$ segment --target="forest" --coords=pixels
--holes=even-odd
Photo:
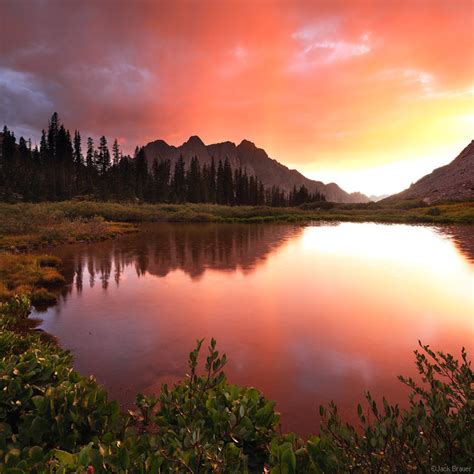
[[[47,130],[43,130],[39,146],[32,146],[31,141],[21,137],[17,143],[14,133],[5,126],[1,135],[0,168],[0,200],[7,202],[23,202],[61,201],[77,198],[106,201],[119,201],[159,203],[208,203],[226,205],[264,205],[276,207],[297,206],[304,203],[326,201],[321,193],[311,193],[305,186],[295,187],[288,193],[276,186],[266,187],[259,178],[247,173],[245,168],[232,169],[228,159],[201,165],[197,157],[192,157],[189,163],[181,156],[172,167],[170,160],[155,160],[150,167],[143,148],[137,147],[133,157],[123,153],[117,139],[113,142],[111,152],[105,136],[100,137],[97,148],[92,137],[88,137],[84,147],[80,131],[76,130],[73,137],[60,121],[58,114],[54,113],[49,121]]]

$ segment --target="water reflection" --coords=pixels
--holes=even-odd
[[[436,229],[439,235],[444,238],[452,241],[458,249],[469,261],[474,262],[474,232],[471,226],[463,225],[451,225],[445,226]]]
[[[392,402],[403,402],[407,390],[395,379],[398,374],[415,375],[412,353],[419,339],[445,351],[458,352],[463,344],[472,353],[474,336],[473,265],[470,256],[473,228],[435,228],[420,226],[341,223],[337,225],[300,226],[278,225],[155,225],[146,227],[142,233],[99,244],[66,246],[55,251],[64,261],[71,286],[63,301],[43,314],[43,328],[58,337],[62,344],[73,351],[76,366],[82,373],[95,375],[124,406],[130,406],[137,392],[151,393],[159,390],[161,383],[177,381],[186,371],[187,354],[197,338],[214,336],[230,360],[227,372],[231,382],[256,386],[276,402],[283,415],[283,428],[305,433],[317,431],[317,405],[335,399],[345,417],[351,420],[366,388],[378,396],[386,394]]]
[[[190,276],[192,280],[199,280],[207,269],[225,271],[234,271],[238,269],[247,274],[255,270],[257,266],[265,261],[268,255],[287,240],[302,233],[303,228],[298,226],[278,225],[267,226],[240,224],[199,225],[181,224],[144,225],[141,233],[121,238],[119,244],[115,241],[107,241],[92,245],[76,245],[57,249],[55,253],[62,259],[64,264],[63,271],[67,281],[74,284],[77,291],[81,292],[84,284],[83,275],[86,269],[90,288],[99,283],[104,290],[108,288],[112,274],[114,283],[118,286],[125,267],[133,267],[138,277],[149,274],[165,278],[170,272],[180,269]],[[65,295],[73,289],[70,287],[65,290]]]

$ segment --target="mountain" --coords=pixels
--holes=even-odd
[[[240,167],[246,168],[248,174],[256,176],[268,187],[275,185],[288,192],[295,186],[299,187],[303,185],[312,192],[316,191],[323,194],[328,201],[345,203],[370,202],[368,197],[360,193],[349,194],[334,183],[325,184],[321,182],[308,179],[296,170],[291,170],[277,161],[269,157],[265,151],[248,140],[244,140],[238,145],[230,141],[207,145],[197,136],[191,136],[188,141],[177,147],[168,144],[162,140],[158,140],[148,143],[144,148],[149,167],[155,159],[160,160],[169,159],[173,165],[181,154],[187,163],[194,156],[198,157],[201,164],[208,163],[214,158],[215,162],[228,158],[230,164],[233,169]]]
[[[420,199],[429,204],[439,201],[450,200],[465,200],[474,198],[474,139],[450,164],[436,169],[413,184],[407,189],[386,199],[386,201],[393,200]]]
[[[383,194],[385,195],[370,195],[369,198],[371,201],[376,202],[380,201],[390,196],[387,194]]]

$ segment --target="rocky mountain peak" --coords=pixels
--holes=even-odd
[[[252,142],[244,138],[238,146],[242,148],[257,148],[255,144]]]
[[[327,185],[321,182],[312,180],[304,176],[296,170],[291,170],[282,164],[268,156],[264,149],[259,148],[252,142],[244,138],[238,146],[229,141],[207,145],[197,136],[191,136],[185,143],[177,147],[168,145],[161,140],[154,141],[145,146],[145,152],[149,165],[152,166],[154,160],[170,160],[172,167],[181,155],[185,161],[185,166],[189,166],[191,158],[196,156],[202,165],[210,163],[213,158],[216,163],[220,160],[228,160],[233,170],[240,167],[246,170],[249,175],[257,176],[266,187],[277,186],[288,192],[295,186],[299,187],[303,185],[311,192],[319,192],[326,196],[328,201],[353,203],[354,202],[369,202],[368,198],[362,194],[356,193],[352,195],[346,192],[335,184]]]
[[[205,145],[204,143],[199,136],[195,135],[191,136],[190,137],[183,145],[188,145],[192,146],[205,147]]]

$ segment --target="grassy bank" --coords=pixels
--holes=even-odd
[[[60,265],[60,260],[53,256],[45,255],[15,254],[4,252],[0,254],[0,302],[8,300],[16,294],[22,294],[30,298],[34,305],[39,306],[54,304],[56,300],[55,290],[59,290],[65,283],[65,279],[58,269]]]
[[[56,345],[46,342],[36,333],[18,333],[18,321],[28,317],[29,303],[27,298],[17,297],[0,306],[0,457],[0,473],[93,473],[112,472],[135,473],[267,473],[278,474],[340,472],[425,472],[431,466],[468,468],[472,459],[473,407],[472,372],[464,350],[460,359],[432,351],[425,345],[416,354],[416,362],[424,384],[420,387],[410,379],[400,378],[412,391],[408,410],[403,410],[384,401],[381,408],[368,394],[366,407],[358,407],[360,423],[358,427],[342,423],[334,404],[320,410],[323,419],[317,435],[304,440],[293,434],[281,434],[278,428],[279,418],[274,405],[254,388],[229,385],[224,374],[226,357],[219,354],[214,340],[210,343],[204,369],[199,369],[198,362],[202,340],[189,355],[189,370],[186,379],[172,387],[163,386],[158,396],[137,395],[137,410],[131,413],[122,413],[117,403],[108,400],[106,391],[91,378],[85,378],[71,368],[72,356]]]
[[[99,240],[134,230],[133,223],[146,222],[297,222],[320,221],[335,221],[413,223],[451,223],[474,224],[474,202],[440,204],[435,206],[426,206],[419,202],[352,204],[314,203],[303,205],[297,208],[284,208],[237,206],[233,207],[207,204],[184,204],[180,205],[164,204],[140,204],[84,201],[66,201],[64,202],[33,204],[26,203],[14,204],[0,204],[0,249],[8,249],[12,247],[22,250],[54,243]]]
[[[25,251],[62,243],[86,242],[102,240],[136,230],[135,225],[125,222],[113,222],[107,221],[99,213],[75,213],[73,203],[16,204],[12,205],[0,203],[0,250],[15,251]]]

